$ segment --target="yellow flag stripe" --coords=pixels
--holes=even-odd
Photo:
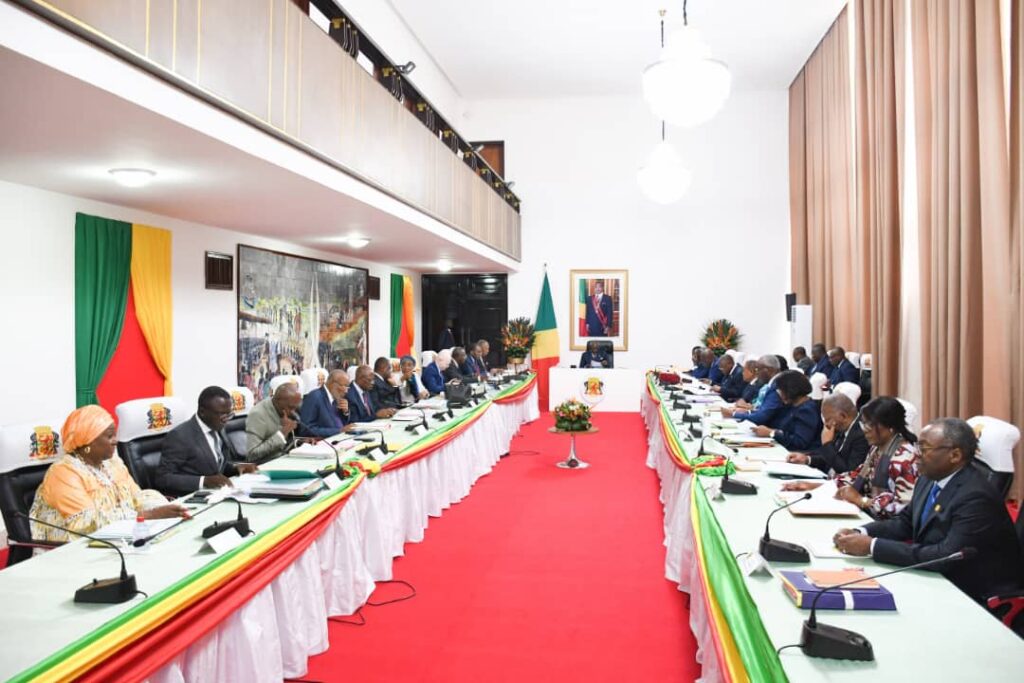
[[[559,341],[557,329],[541,330],[536,333],[532,354],[533,360],[537,360],[559,356]]]

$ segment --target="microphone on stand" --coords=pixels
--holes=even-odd
[[[816,608],[818,601],[825,593],[868,580],[875,579],[913,569],[919,569],[972,558],[978,554],[974,547],[966,547],[961,550],[946,556],[846,582],[821,589],[815,596],[811,604],[810,615],[803,625],[800,646],[805,655],[812,657],[864,661],[874,661],[872,644],[860,634],[850,630],[818,623],[816,619]]]
[[[417,409],[421,412],[422,420],[421,424],[411,424],[406,426],[406,431],[411,432],[415,431],[415,429],[421,426],[425,429],[429,429],[428,418],[427,419],[426,409],[421,408]]]
[[[248,519],[242,515],[242,506],[240,502],[233,498],[225,498],[214,505],[218,505],[228,500],[235,502],[238,508],[238,514],[235,520],[223,522],[217,521],[202,530],[202,537],[208,539],[232,528],[236,529],[239,535],[244,537],[251,533]]]
[[[105,579],[96,579],[76,590],[73,602],[81,603],[104,604],[118,604],[130,600],[139,593],[135,576],[127,572],[125,558],[121,550],[117,545],[110,541],[79,532],[34,518],[19,511],[13,511],[18,515],[33,522],[91,540],[113,548],[120,555],[121,565],[120,577]]]
[[[721,482],[720,489],[722,493],[734,495],[756,495],[758,490],[757,486],[751,482],[743,480],[730,478],[729,471],[729,465],[732,461],[732,455],[736,452],[735,449],[729,449],[731,454],[727,455],[724,474]]]
[[[776,513],[797,503],[811,498],[812,494],[808,491],[803,496],[776,508],[770,513],[766,521],[765,532],[759,543],[759,552],[767,561],[788,562],[810,562],[809,553],[805,548],[797,544],[770,538],[769,529],[770,520]]]

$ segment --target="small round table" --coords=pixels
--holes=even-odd
[[[589,464],[579,459],[576,454],[575,447],[575,439],[577,435],[587,435],[596,433],[600,430],[592,425],[588,430],[564,430],[553,427],[549,428],[549,433],[570,434],[570,450],[568,456],[565,461],[557,463],[558,468],[573,469],[584,469],[590,466]]]

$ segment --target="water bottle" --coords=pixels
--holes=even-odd
[[[146,519],[141,515],[139,515],[133,528],[132,537],[133,542],[146,539],[150,534],[149,525]]]

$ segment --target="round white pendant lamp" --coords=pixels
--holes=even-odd
[[[673,204],[684,196],[692,180],[692,174],[684,165],[676,150],[663,139],[653,149],[646,162],[637,173],[637,181],[643,195],[655,203],[665,205]]]

